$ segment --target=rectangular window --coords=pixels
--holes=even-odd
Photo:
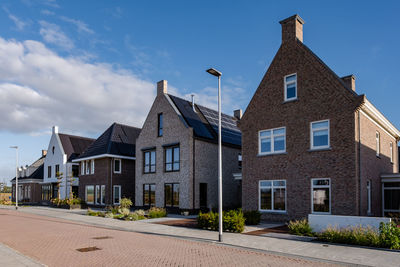
[[[114,205],[118,205],[120,204],[121,194],[121,186],[119,185],[115,185],[114,184],[113,189],[114,195],[113,193],[114,201]]]
[[[90,166],[89,161],[86,161],[86,175],[89,175],[90,173]]]
[[[384,207],[383,205],[384,212],[384,216],[391,216],[388,214],[392,213],[390,214],[400,213],[400,182],[384,182],[383,187],[383,193]]]
[[[105,199],[106,187],[105,185],[101,185],[101,204],[104,205],[105,205]]]
[[[376,132],[376,156],[379,157],[380,155],[380,133],[378,132]]]
[[[286,151],[286,127],[281,127],[283,128],[279,128],[273,129],[260,131],[259,134],[259,154],[262,155],[278,153],[282,153]]]
[[[371,214],[371,181],[367,181],[367,211],[368,215]]]
[[[94,204],[94,197],[95,199],[94,190],[94,186],[92,185],[87,185],[85,189],[85,199],[86,203],[90,204]]]
[[[145,151],[144,154],[144,173],[155,173],[156,169],[156,151],[154,150],[150,151]]]
[[[48,166],[48,178],[51,178],[51,166]]]
[[[143,205],[146,206],[155,206],[155,184],[144,184],[143,187]]]
[[[96,185],[95,197],[96,203],[95,201],[96,205],[99,205],[101,200],[100,187],[99,185]]]
[[[94,174],[95,170],[95,161],[93,160],[91,160],[91,174]]]
[[[59,165],[57,165],[59,164],[55,165],[55,175],[58,176],[60,175]]]
[[[121,173],[121,160],[119,159],[114,159],[114,173]]]
[[[158,115],[158,137],[164,136],[163,135],[163,114],[161,113],[159,114]]]
[[[312,191],[312,213],[325,213],[329,214],[331,212],[330,201],[330,180],[331,179],[328,178],[324,179],[311,179]]]
[[[72,165],[72,176],[74,177],[78,177],[79,175],[79,165]]]
[[[165,170],[166,172],[179,171],[180,169],[180,153],[179,146],[175,147],[169,147],[165,149]]]
[[[164,188],[165,190],[165,206],[168,207],[179,207],[179,183],[166,183]]]
[[[238,168],[241,169],[242,169],[242,155],[240,152],[238,155]]]
[[[329,148],[330,146],[330,124],[329,120],[325,120],[323,121],[311,122],[310,128],[311,132],[310,136],[311,142],[311,149],[320,149]]]
[[[297,76],[296,74],[292,74],[284,77],[284,82],[285,86],[284,91],[285,97],[285,101],[288,101],[297,99]]]
[[[81,175],[84,175],[85,173],[85,161],[82,161],[81,164]]]
[[[390,162],[393,163],[393,157],[394,159],[393,150],[393,144],[394,143],[390,142]]]
[[[263,180],[259,182],[259,210],[262,211],[286,212],[286,180]]]

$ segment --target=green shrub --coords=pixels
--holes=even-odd
[[[141,209],[137,210],[133,213],[137,214],[140,218],[141,217],[145,218],[145,211]]]
[[[118,207],[108,206],[104,209],[108,212],[110,212],[115,215],[116,214],[118,213],[118,209],[120,209]]]
[[[240,209],[238,210],[223,211],[223,230],[233,232],[243,232],[244,229],[245,219],[242,211]],[[205,229],[218,230],[219,226],[219,220],[218,222],[219,214],[212,211],[208,213],[204,213],[200,212],[197,219],[198,227]]]
[[[379,228],[380,234],[380,243],[382,247],[390,248],[391,249],[400,249],[400,227],[398,227],[396,223],[392,221],[391,223],[381,223]]]
[[[112,218],[117,219],[123,219],[125,216],[122,214],[116,214],[112,216],[114,217]]]
[[[261,213],[259,211],[255,210],[251,211],[245,211],[243,214],[245,218],[245,224],[248,225],[258,225],[260,222],[261,217]]]
[[[366,228],[365,227],[357,226],[358,227],[353,227],[338,229],[335,227],[329,227],[321,233],[317,234],[318,240],[336,243],[352,244],[355,245],[369,246],[380,247],[380,235],[378,231],[370,227]]]
[[[71,206],[72,205],[77,205],[84,204],[86,203],[79,198],[73,198],[71,199],[67,199],[67,204]]]
[[[126,198],[122,198],[120,202],[120,207],[123,208],[130,209],[130,208],[133,204],[131,200],[132,199]]]
[[[118,208],[118,213],[124,215],[124,216],[128,216],[130,214],[130,210],[127,208],[120,208],[119,210]]]
[[[112,212],[108,212],[105,214],[105,218],[114,218],[114,214]]]
[[[299,220],[291,221],[288,223],[289,233],[296,235],[307,236],[312,236],[312,230],[307,220],[305,219],[301,219],[303,220]]]
[[[135,221],[145,219],[144,212],[143,210],[139,210],[134,212],[129,214],[129,215],[125,217],[126,220]]]
[[[87,215],[91,216],[95,216],[104,217],[105,215],[103,212],[99,211],[94,211],[90,209],[88,209],[87,214]]]
[[[149,209],[148,213],[148,217],[151,218],[157,218],[166,217],[167,215],[166,209],[162,208],[153,207]]]

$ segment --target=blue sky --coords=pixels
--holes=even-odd
[[[170,92],[188,98],[191,93],[195,93],[198,102],[215,108],[216,102],[215,79],[204,71],[209,67],[215,67],[223,73],[223,111],[228,113],[237,108],[245,109],[277,50],[281,40],[280,20],[297,13],[305,20],[304,31],[304,42],[340,76],[356,74],[356,91],[367,95],[368,99],[396,126],[400,128],[398,78],[400,74],[400,41],[398,13],[400,6],[396,1],[281,1],[81,1],[22,0],[22,1],[0,1],[0,180],[11,178],[14,172],[15,152],[7,147],[14,144],[21,147],[20,165],[29,164],[39,157],[41,149],[47,149],[51,125],[58,125],[61,132],[97,137],[114,121],[141,127],[155,95],[155,83],[162,79],[168,80]]]

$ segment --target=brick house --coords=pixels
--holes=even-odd
[[[46,156],[47,151],[42,149],[42,156],[30,165],[18,169],[18,200],[20,203],[31,204],[35,204],[41,202],[41,183],[43,182],[44,166],[44,160]],[[16,180],[14,177],[11,181],[12,185],[12,201],[15,202],[15,198],[16,192],[15,188],[16,184]]]
[[[280,22],[282,29],[282,43],[246,110],[239,124],[242,134],[243,173],[242,184],[242,201],[244,210],[261,210],[263,219],[284,221],[289,219],[306,217],[309,213],[380,216],[383,214],[381,174],[398,172],[398,154],[397,145],[400,133],[367,99],[364,95],[357,94],[355,88],[355,75],[340,78],[311,51],[303,42],[303,20],[296,14]]]
[[[157,83],[157,95],[143,126],[142,130],[136,142],[136,155],[137,159],[136,172],[136,190],[135,205],[140,206],[150,206],[165,207],[172,211],[185,210],[197,210],[204,208],[217,207],[218,186],[217,149],[217,127],[218,121],[217,112],[210,109],[167,93],[167,81],[163,80]],[[234,179],[233,174],[241,171],[238,160],[241,150],[241,132],[236,126],[238,119],[223,113],[222,118],[223,188],[223,200],[224,206],[240,206],[240,182]],[[240,117],[242,111],[237,111],[237,116]]]
[[[94,206],[119,205],[121,198],[126,197],[134,201],[135,179],[135,143],[141,129],[121,124],[114,123],[98,138],[77,158],[73,162],[80,164],[79,187],[79,198],[84,199],[88,205]]]

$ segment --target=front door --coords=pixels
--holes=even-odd
[[[200,183],[200,208],[207,208],[207,183]]]

